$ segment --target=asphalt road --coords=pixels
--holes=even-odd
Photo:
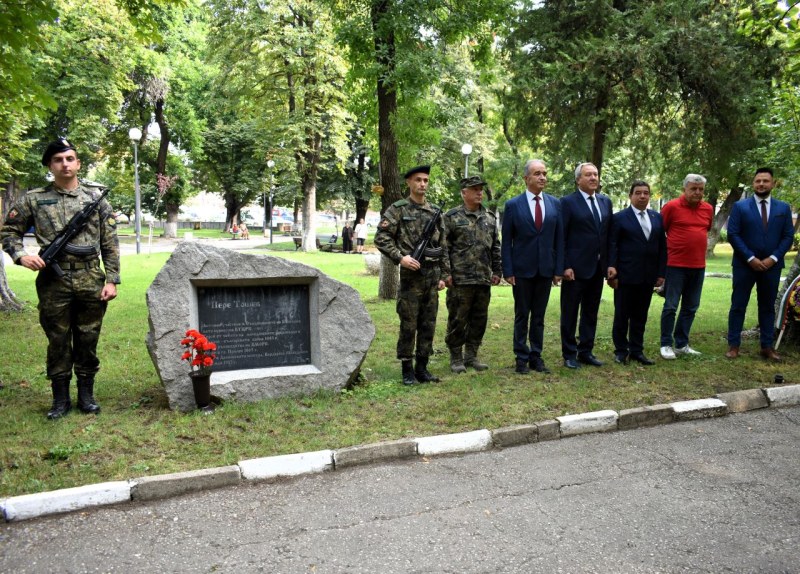
[[[489,452],[362,467],[272,483],[258,483],[148,503],[124,505],[0,526],[0,572],[116,572],[423,573],[564,572],[639,573],[800,572],[800,407],[759,411],[632,431],[588,435]]]

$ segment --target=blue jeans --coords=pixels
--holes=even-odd
[[[705,274],[705,268],[691,268],[673,267],[667,266],[665,280],[665,299],[661,319],[661,346],[672,346],[679,348],[687,346],[689,342],[689,333],[697,310],[699,306]],[[681,307],[676,322],[676,312],[680,301]]]

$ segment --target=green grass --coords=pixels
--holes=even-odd
[[[363,381],[341,394],[321,392],[313,396],[248,403],[226,402],[211,416],[169,411],[166,397],[143,342],[148,328],[145,290],[168,257],[168,253],[122,257],[123,279],[118,298],[108,308],[99,350],[102,365],[95,391],[103,410],[97,418],[74,412],[57,422],[45,420],[51,397],[44,371],[46,340],[39,326],[35,306],[34,274],[15,265],[7,269],[11,286],[21,299],[31,302],[23,313],[1,315],[0,330],[5,359],[0,366],[0,406],[4,415],[0,420],[0,497],[105,481],[232,464],[242,459],[354,445],[383,440],[505,426],[540,421],[569,413],[625,408],[711,396],[715,393],[770,385],[775,373],[782,373],[790,384],[800,376],[795,348],[782,347],[786,362],[776,367],[757,358],[757,339],[748,339],[743,346],[745,355],[735,363],[724,359],[730,279],[707,278],[691,344],[704,353],[701,357],[659,362],[655,367],[619,366],[612,364],[611,322],[613,311],[612,292],[606,288],[601,306],[596,354],[608,364],[601,369],[585,368],[575,373],[561,367],[558,325],[560,289],[553,290],[547,314],[544,357],[554,374],[516,376],[512,351],[513,301],[510,286],[494,287],[488,330],[480,355],[493,367],[487,372],[450,376],[443,340],[447,314],[442,293],[431,371],[443,377],[443,383],[407,388],[399,384],[399,367],[394,354],[398,326],[393,302],[377,300],[377,278],[366,275],[361,256],[288,251],[273,254],[309,264],[358,289],[376,326],[376,336],[362,369]],[[659,321],[662,299],[654,298],[646,335],[646,353],[657,357]],[[720,246],[708,270],[730,271],[729,251]],[[748,312],[748,326],[754,324],[755,301]]]

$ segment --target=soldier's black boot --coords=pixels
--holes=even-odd
[[[427,368],[429,357],[416,356],[416,365],[414,371],[414,375],[417,381],[421,383],[439,382],[441,380],[429,372]]]
[[[99,414],[100,410],[100,406],[96,402],[93,396],[94,377],[83,377],[79,376],[77,381],[78,391],[78,400],[77,405],[79,410],[86,414]]]
[[[467,367],[471,367],[478,371],[483,371],[488,369],[489,365],[480,361],[477,356],[477,348],[466,346],[464,354],[464,365]]]
[[[404,385],[414,385],[416,382],[414,376],[414,371],[413,364],[411,360],[404,360],[401,362],[402,366],[402,381]]]
[[[53,402],[50,410],[47,414],[47,418],[51,420],[56,420],[66,415],[71,409],[71,403],[69,395],[70,378],[64,377],[51,379],[51,386],[53,397]]]

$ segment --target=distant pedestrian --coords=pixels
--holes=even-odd
[[[357,244],[357,253],[364,253],[364,247],[368,234],[368,227],[365,223],[364,218],[361,218],[355,228],[354,232],[356,236]]]
[[[342,235],[343,253],[351,253],[353,248],[353,230],[348,221],[346,221],[342,230]]]

